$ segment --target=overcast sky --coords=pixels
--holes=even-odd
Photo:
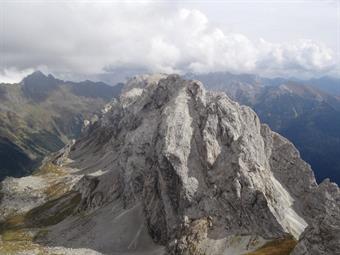
[[[294,76],[302,78],[326,75],[340,76],[340,1],[334,0],[277,1],[273,0],[247,1],[115,1],[76,1],[0,0],[0,82],[14,82],[20,80],[26,74],[38,69],[61,76],[105,73],[120,68],[144,69],[151,72],[205,72],[222,71],[255,73],[265,76]]]

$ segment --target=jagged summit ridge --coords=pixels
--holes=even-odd
[[[108,254],[247,254],[273,239],[301,239],[296,249],[304,254],[331,254],[337,250],[339,221],[330,220],[322,223],[330,227],[329,242],[319,238],[310,252],[310,232],[317,237],[318,222],[314,220],[317,211],[326,219],[332,214],[339,215],[339,190],[337,186],[328,182],[318,186],[309,165],[302,161],[298,152],[288,140],[273,132],[266,126],[261,124],[257,116],[250,108],[238,105],[224,94],[207,92],[199,81],[183,80],[179,75],[146,75],[133,78],[125,85],[121,97],[107,106],[102,117],[96,122],[88,126],[82,137],[54,162],[67,170],[69,175],[79,179],[71,189],[82,196],[75,213],[57,223],[47,227],[48,232],[40,242],[47,246],[81,247]],[[315,197],[327,197],[326,201],[315,201]]]
[[[172,228],[182,226],[186,219],[200,219],[211,216],[214,226],[224,226],[214,232],[225,237],[231,234],[255,234],[268,238],[278,237],[286,232],[297,238],[308,224],[293,207],[294,201],[316,186],[312,171],[299,157],[298,153],[288,141],[273,133],[266,127],[261,125],[255,113],[249,108],[240,106],[222,94],[206,93],[201,83],[194,81],[186,81],[175,75],[166,77],[160,76],[139,76],[129,82],[120,100],[102,120],[103,130],[122,130],[122,132],[110,138],[115,145],[123,138],[122,146],[117,149],[130,156],[125,160],[121,156],[118,165],[112,168],[120,169],[123,174],[124,186],[123,194],[127,194],[127,203],[133,203],[134,199],[143,201],[149,228],[161,242],[167,243],[181,238],[176,238],[181,230]],[[277,152],[264,143],[280,143],[287,147],[285,157],[290,156],[295,166],[295,176],[282,166],[278,170],[272,158]],[[283,179],[277,181],[274,171],[280,176],[280,169],[288,177],[296,179],[294,185]],[[131,189],[131,187],[143,187],[144,195],[138,190]],[[149,178],[140,183],[140,174]],[[145,186],[146,180],[151,182],[151,187]],[[124,124],[121,129],[118,124]],[[263,134],[269,136],[264,139]],[[227,212],[227,217],[222,217]]]

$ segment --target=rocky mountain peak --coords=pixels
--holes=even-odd
[[[34,218],[47,231],[44,236],[35,239],[48,250],[54,247],[85,248],[105,254],[234,254],[249,254],[265,245],[276,245],[278,250],[285,247],[287,254],[335,254],[339,247],[339,223],[332,215],[339,216],[339,188],[328,180],[318,186],[310,166],[301,159],[299,153],[288,140],[273,132],[266,125],[262,125],[254,111],[233,101],[223,93],[214,93],[205,90],[201,81],[186,80],[177,75],[139,75],[127,82],[119,99],[112,102],[98,121],[88,126],[80,139],[50,160],[51,164],[63,170],[63,177],[56,177],[54,184],[62,181],[73,194],[70,200],[74,201],[74,194],[79,194],[79,199],[71,212],[50,224],[42,224],[41,218],[68,202],[66,193],[43,213]],[[13,197],[9,182],[23,183],[23,180],[7,180],[2,184],[6,187],[1,205],[4,222],[14,210],[23,214],[28,213],[5,199]],[[25,207],[30,216],[35,207],[44,206],[49,197]],[[322,230],[327,232],[327,241],[323,237]]]
[[[31,83],[36,81],[45,80],[55,80],[56,78],[51,74],[46,75],[42,72],[38,70],[30,74],[25,77],[22,81],[22,83]]]
[[[31,74],[26,77],[26,78],[33,77],[47,77],[42,71],[38,70],[35,71],[31,73]]]
[[[50,92],[55,90],[62,82],[62,81],[57,79],[53,76],[50,74],[47,76],[43,73],[40,71],[36,71],[31,74],[27,76],[23,79],[21,83],[22,87],[22,91],[25,96],[26,97],[36,102],[41,102],[45,100],[48,96]]]

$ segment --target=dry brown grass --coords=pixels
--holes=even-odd
[[[37,239],[42,238],[48,233],[44,226],[54,225],[63,220],[73,213],[80,201],[81,197],[79,193],[68,193],[62,197],[49,201],[42,205],[35,208],[24,214],[10,217],[0,224],[0,254],[8,255],[17,254],[21,252],[31,252],[38,255],[47,254],[45,248],[35,242]]]
[[[270,241],[256,251],[246,254],[248,255],[289,255],[296,245],[297,241],[290,237],[287,237],[287,238]]]
[[[1,231],[1,230],[5,228],[6,229],[16,229],[24,226],[25,222],[25,215],[21,214],[20,214],[9,217],[3,224],[2,224],[0,228],[0,233]]]
[[[44,192],[48,197],[50,199],[55,199],[62,196],[63,195],[70,191],[70,187],[63,182],[59,181],[55,181],[55,182],[50,184],[44,191]]]
[[[66,173],[64,169],[50,162],[48,162],[41,167],[35,171],[34,170],[33,175],[38,176],[50,174],[57,176],[62,176],[66,175]]]
[[[0,254],[4,254],[9,255],[16,254],[20,252],[24,252],[33,251],[37,254],[44,254],[43,250],[41,246],[32,242],[33,238],[33,234],[23,229],[18,229],[20,230],[12,230],[4,231],[0,236],[1,240],[0,247]]]

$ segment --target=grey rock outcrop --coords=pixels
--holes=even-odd
[[[88,144],[92,137],[105,138],[105,142],[100,142],[100,149],[107,148],[107,153],[113,154],[106,173],[98,178],[98,185],[93,193],[94,201],[90,202],[99,206],[97,197],[101,197],[104,204],[117,197],[124,201],[126,208],[142,200],[147,227],[154,241],[163,245],[176,244],[168,247],[176,253],[184,252],[188,247],[184,229],[197,220],[211,219],[208,237],[195,244],[200,250],[210,253],[206,248],[217,239],[222,239],[232,235],[257,235],[267,239],[279,238],[288,232],[297,239],[308,224],[309,218],[303,214],[304,208],[299,207],[299,201],[317,187],[313,174],[309,166],[299,158],[299,154],[291,143],[261,124],[257,116],[250,108],[239,105],[229,99],[226,95],[206,92],[200,82],[182,80],[178,75],[165,76],[139,76],[128,83],[119,101],[112,105],[112,109],[96,124],[88,134],[75,145],[74,158],[79,153],[84,153],[82,147],[94,146],[101,140],[97,139]],[[111,194],[99,195],[104,193],[112,183],[106,181],[109,175],[112,180],[117,180]]]
[[[260,123],[259,118],[252,110],[229,99],[225,94],[207,92],[199,81],[184,80],[176,74],[133,77],[126,85],[120,98],[114,101],[99,120],[88,126],[83,134],[68,151],[61,166],[73,169],[72,174],[81,178],[72,188],[83,196],[76,213],[59,223],[48,228],[48,233],[44,238],[45,245],[88,248],[107,254],[247,254],[269,241],[291,236],[299,241],[292,254],[336,254],[339,250],[339,188],[334,184],[327,182],[317,186],[312,170],[301,158],[294,146],[287,140]]]
[[[317,255],[336,254],[340,254],[340,191],[336,184],[330,182],[327,179],[318,186],[317,188],[307,195],[303,202],[303,205],[305,209],[305,215],[311,220],[309,225],[302,234],[298,243],[292,254],[295,255]]]

